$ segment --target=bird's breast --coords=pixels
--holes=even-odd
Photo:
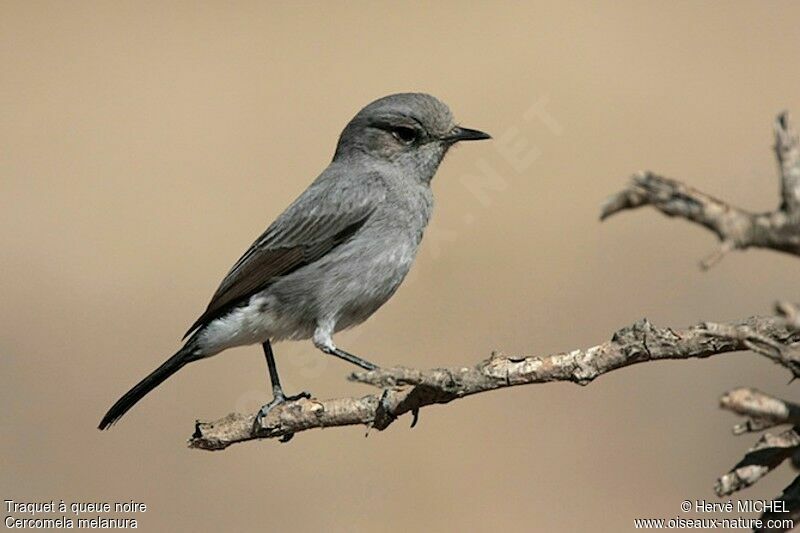
[[[417,248],[417,243],[409,239],[386,240],[369,250],[364,250],[361,256],[352,262],[352,268],[328,280],[329,284],[326,292],[339,303],[338,316],[336,322],[336,331],[344,329],[363,322],[388,300],[396,291],[411,268]]]

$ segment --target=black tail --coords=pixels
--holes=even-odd
[[[190,342],[127,392],[109,409],[99,424],[98,429],[103,430],[107,429],[112,425],[140,400],[147,394],[188,363],[196,359],[192,354],[191,342]]]

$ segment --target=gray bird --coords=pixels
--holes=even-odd
[[[459,141],[489,139],[488,133],[457,126],[448,107],[433,96],[417,93],[388,95],[367,105],[347,124],[340,136],[332,162],[312,184],[267,228],[226,275],[205,310],[183,337],[190,336],[181,349],[119,399],[103,417],[98,429],[107,429],[144,396],[188,363],[215,355],[231,347],[262,343],[273,391],[273,400],[262,407],[256,418],[256,431],[271,408],[296,397],[287,397],[282,390],[271,346],[271,341],[311,339],[318,349],[371,371],[377,366],[337,347],[331,338],[336,332],[362,323],[393,295],[411,267],[434,204],[430,183],[447,150]]]

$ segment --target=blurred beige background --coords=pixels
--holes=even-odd
[[[716,408],[720,393],[741,384],[796,399],[786,372],[750,353],[705,360],[644,365],[607,375],[585,388],[564,384],[516,388],[426,409],[414,431],[404,419],[382,434],[357,427],[303,433],[288,445],[249,442],[215,454],[185,449],[193,421],[256,408],[269,397],[264,359],[258,347],[234,350],[186,368],[145,399],[108,434],[94,428],[109,405],[177,348],[181,334],[203,309],[221,277],[256,236],[327,165],[340,130],[359,108],[379,96],[409,89],[429,92],[447,101],[462,124],[492,132],[496,141],[463,145],[449,154],[433,183],[438,207],[413,271],[394,299],[359,329],[338,336],[338,345],[382,364],[428,366],[473,364],[495,348],[510,353],[541,354],[594,345],[641,316],[671,327],[769,312],[776,297],[797,298],[800,261],[764,250],[733,254],[704,274],[696,262],[717,246],[711,233],[646,209],[598,223],[599,206],[638,169],[654,169],[754,210],[770,210],[778,203],[770,124],[776,112],[788,107],[800,121],[800,4],[788,2],[423,3],[109,2],[3,2],[0,6],[0,389],[0,496],[17,500],[145,501],[150,510],[138,518],[144,531],[398,531],[402,530],[617,531],[630,529],[634,517],[675,517],[682,499],[713,499],[713,481],[734,464],[755,439],[730,435],[735,417]],[[371,392],[344,379],[350,368],[317,352],[308,342],[277,345],[278,362],[287,391],[310,390],[321,397]],[[785,467],[741,497],[773,497],[792,479]],[[500,140],[524,143],[527,160],[507,157]]]

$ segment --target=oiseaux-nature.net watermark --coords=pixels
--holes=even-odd
[[[789,510],[784,500],[754,500],[730,500],[719,502],[709,502],[705,500],[683,500],[680,504],[680,510],[686,513],[693,512],[703,516],[686,516],[678,515],[667,518],[634,518],[634,529],[700,529],[707,530],[711,529],[780,530],[786,530],[794,528],[794,520],[789,518]],[[761,517],[729,516],[740,513],[762,513]],[[766,519],[763,514],[772,515]]]

